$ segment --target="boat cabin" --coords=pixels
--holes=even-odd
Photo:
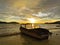
[[[28,29],[31,29],[40,28],[40,25],[38,24],[32,23],[28,23],[26,24],[21,24],[21,27]]]

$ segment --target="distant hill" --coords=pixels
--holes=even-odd
[[[20,24],[17,22],[8,22],[11,24]]]
[[[0,24],[6,24],[8,22],[4,22],[0,21]]]
[[[60,24],[60,21],[56,21],[56,22],[53,23],[55,24]]]
[[[20,24],[16,22],[11,22],[7,23],[9,22],[4,22],[0,21],[0,24]]]
[[[47,22],[44,24],[60,24],[60,21],[55,21],[57,22],[53,22],[51,23]]]

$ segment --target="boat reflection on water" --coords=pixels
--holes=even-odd
[[[39,24],[35,24],[29,23],[27,24],[21,24],[20,28],[21,32],[22,33],[27,35],[41,40],[48,39],[50,37],[48,36],[52,34],[53,33],[49,32],[49,30],[44,28],[40,28]]]

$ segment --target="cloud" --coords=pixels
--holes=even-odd
[[[55,19],[60,19],[60,0],[0,0],[0,20],[6,20],[4,21],[11,20],[17,20],[15,21],[20,20],[26,20],[26,18],[34,17],[32,18],[36,17],[35,16],[41,19],[48,19],[46,18],[50,19],[54,18]]]
[[[36,14],[32,14],[32,15],[43,18],[44,17],[46,17],[50,15],[50,13],[45,13],[39,12]]]

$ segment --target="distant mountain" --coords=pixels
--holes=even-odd
[[[47,22],[44,24],[60,24],[60,21],[55,21],[57,22],[53,22],[51,23]]]

